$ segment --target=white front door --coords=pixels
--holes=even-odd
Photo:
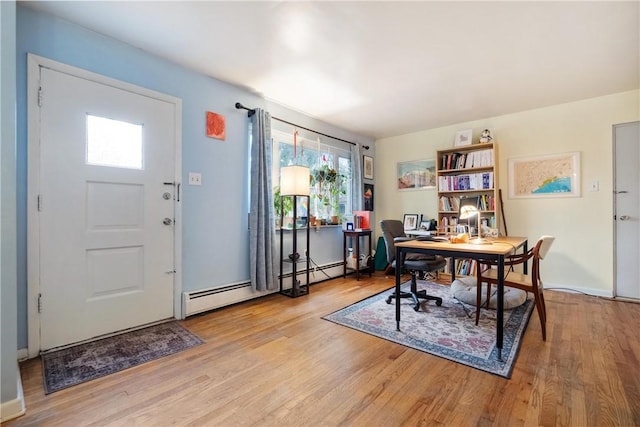
[[[174,224],[176,121],[175,104],[120,88],[40,66],[40,159],[38,219],[39,223],[40,349],[45,350],[164,319],[174,317]]]
[[[615,220],[615,246],[616,254],[615,295],[620,297],[640,299],[640,200],[640,122],[614,125],[615,186],[614,184]]]

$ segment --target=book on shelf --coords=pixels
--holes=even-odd
[[[493,189],[494,179],[493,172],[481,172],[483,173],[465,174],[438,176],[438,191],[457,191],[480,190],[489,190]]]
[[[370,211],[353,211],[354,221],[354,227],[355,231],[361,231],[370,229]]]
[[[494,155],[492,147],[491,149],[483,149],[462,153],[458,152],[448,153],[441,156],[440,163],[440,170],[451,170],[475,168],[488,167],[493,167],[493,157]]]
[[[475,275],[477,262],[473,259],[456,259],[456,275],[463,275],[470,276]]]
[[[459,206],[460,198],[455,196],[441,196],[439,199],[439,211],[444,212],[459,212]]]

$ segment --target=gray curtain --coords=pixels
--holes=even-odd
[[[250,234],[250,263],[252,288],[256,291],[275,289],[277,285],[277,275],[275,267],[275,246],[276,238],[274,217],[271,170],[272,166],[271,117],[269,113],[261,109],[255,109],[255,113],[251,117],[251,157],[250,218],[249,222]]]
[[[351,147],[351,156],[352,178],[352,210],[362,210],[364,205],[363,196],[362,160],[362,158],[359,143]]]

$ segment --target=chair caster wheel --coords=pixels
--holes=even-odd
[[[437,306],[441,306],[442,305],[442,301],[441,300],[437,300],[436,303]]]
[[[413,307],[414,311],[419,312],[420,304],[417,304]]]
[[[392,297],[390,295],[386,300],[387,305],[388,304],[391,304]]]

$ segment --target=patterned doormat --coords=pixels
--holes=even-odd
[[[443,298],[443,304],[439,307],[432,301],[422,304],[419,312],[413,311],[413,301],[409,299],[401,299],[401,331],[396,331],[395,308],[395,299],[388,305],[385,300],[394,291],[395,287],[325,316],[326,320],[412,348],[503,377],[510,378],[512,369],[518,353],[522,336],[526,328],[534,306],[533,300],[529,299],[523,304],[511,310],[504,310],[504,332],[502,360],[497,359],[496,336],[496,310],[481,310],[479,325],[475,326],[475,307],[464,304],[453,297],[449,291],[450,287],[418,280],[418,289],[427,289],[428,294]],[[403,285],[403,290],[409,288],[408,282]]]
[[[41,355],[45,394],[57,391],[113,373],[193,347],[203,343],[201,339],[177,323],[172,321],[63,349]]]

